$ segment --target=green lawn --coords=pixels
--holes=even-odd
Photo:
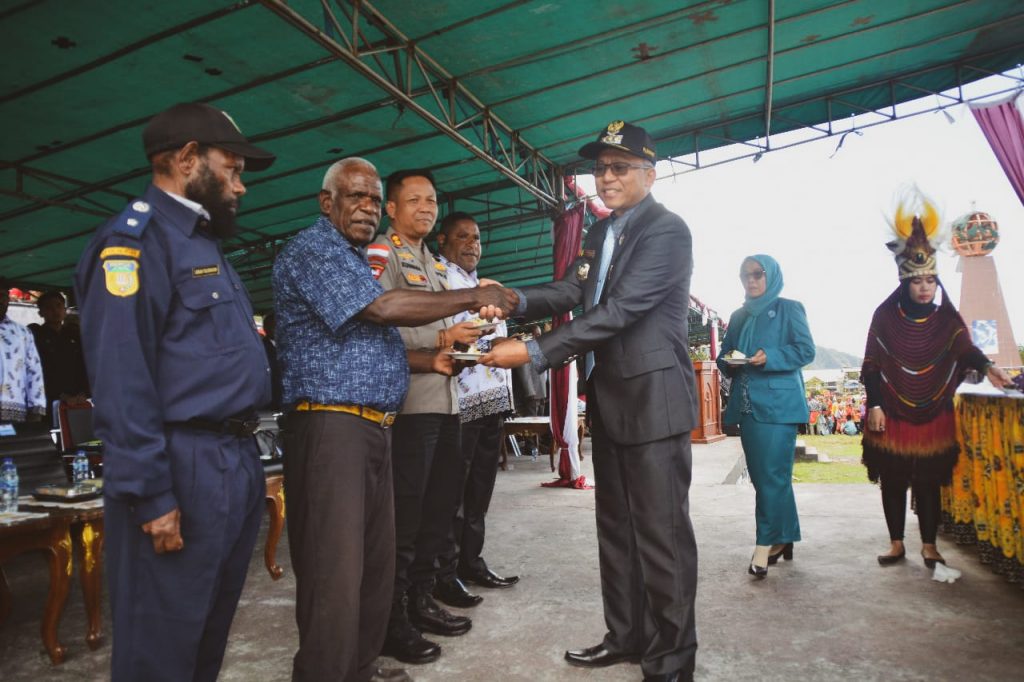
[[[862,451],[861,446],[861,436],[832,435],[826,436],[802,436],[798,435],[798,439],[804,441],[807,446],[816,448],[819,453],[824,453],[834,460],[846,460],[860,463]]]
[[[796,462],[794,466],[793,479],[794,483],[868,483],[865,467],[858,463],[842,461],[832,462]]]

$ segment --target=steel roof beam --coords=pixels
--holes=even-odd
[[[768,39],[766,73],[766,87],[764,111],[765,127],[764,135],[765,141],[765,149],[770,149],[771,124],[775,52],[775,0],[768,0]]]
[[[358,73],[390,95],[399,103],[521,187],[549,205],[558,206],[561,199],[553,196],[560,172],[557,166],[521,140],[516,143],[524,148],[532,166],[532,178],[524,178],[512,167],[503,163],[488,150],[490,146],[503,138],[500,148],[517,136],[516,132],[491,112],[487,106],[402,33],[368,2],[357,0],[352,3],[355,9],[349,18],[351,31],[347,31],[328,2],[320,1],[329,24],[323,31],[281,0],[259,0],[263,5],[353,68]],[[401,48],[394,52],[397,67],[404,59],[405,70],[397,69],[393,78],[384,75],[368,64],[359,53],[360,21],[366,21]],[[458,102],[469,109],[483,113],[480,145],[471,141],[458,130],[453,95],[440,96],[434,81],[458,95]],[[437,108],[431,111],[411,96],[413,77],[417,72],[429,88]],[[543,176],[549,191],[542,189],[538,180]],[[326,31],[336,34],[338,39],[329,36]]]

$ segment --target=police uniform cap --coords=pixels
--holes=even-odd
[[[181,148],[192,141],[220,148],[246,158],[246,170],[260,171],[267,168],[277,159],[275,155],[250,143],[227,113],[207,104],[191,102],[177,104],[153,117],[142,131],[143,144],[147,159],[160,152]]]
[[[652,139],[644,128],[621,121],[613,121],[599,132],[596,140],[586,144],[579,149],[579,155],[587,159],[596,159],[605,148],[623,151],[653,163],[657,161],[655,146]]]

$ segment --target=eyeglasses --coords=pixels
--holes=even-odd
[[[739,276],[742,281],[758,281],[765,277],[765,270],[763,269],[750,272],[741,272]]]
[[[650,169],[654,167],[648,164],[632,164],[625,162],[615,162],[608,164],[596,163],[593,168],[593,174],[597,177],[603,177],[609,168],[614,175],[619,177],[624,176],[632,169]]]

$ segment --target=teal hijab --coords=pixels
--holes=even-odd
[[[754,337],[754,330],[757,317],[774,304],[781,292],[784,284],[780,266],[776,260],[769,255],[761,254],[755,254],[744,259],[744,262],[752,260],[760,264],[765,271],[766,285],[765,292],[761,296],[754,298],[747,296],[742,308],[746,316],[740,330],[737,347],[742,352],[749,357],[755,354],[759,347]]]

